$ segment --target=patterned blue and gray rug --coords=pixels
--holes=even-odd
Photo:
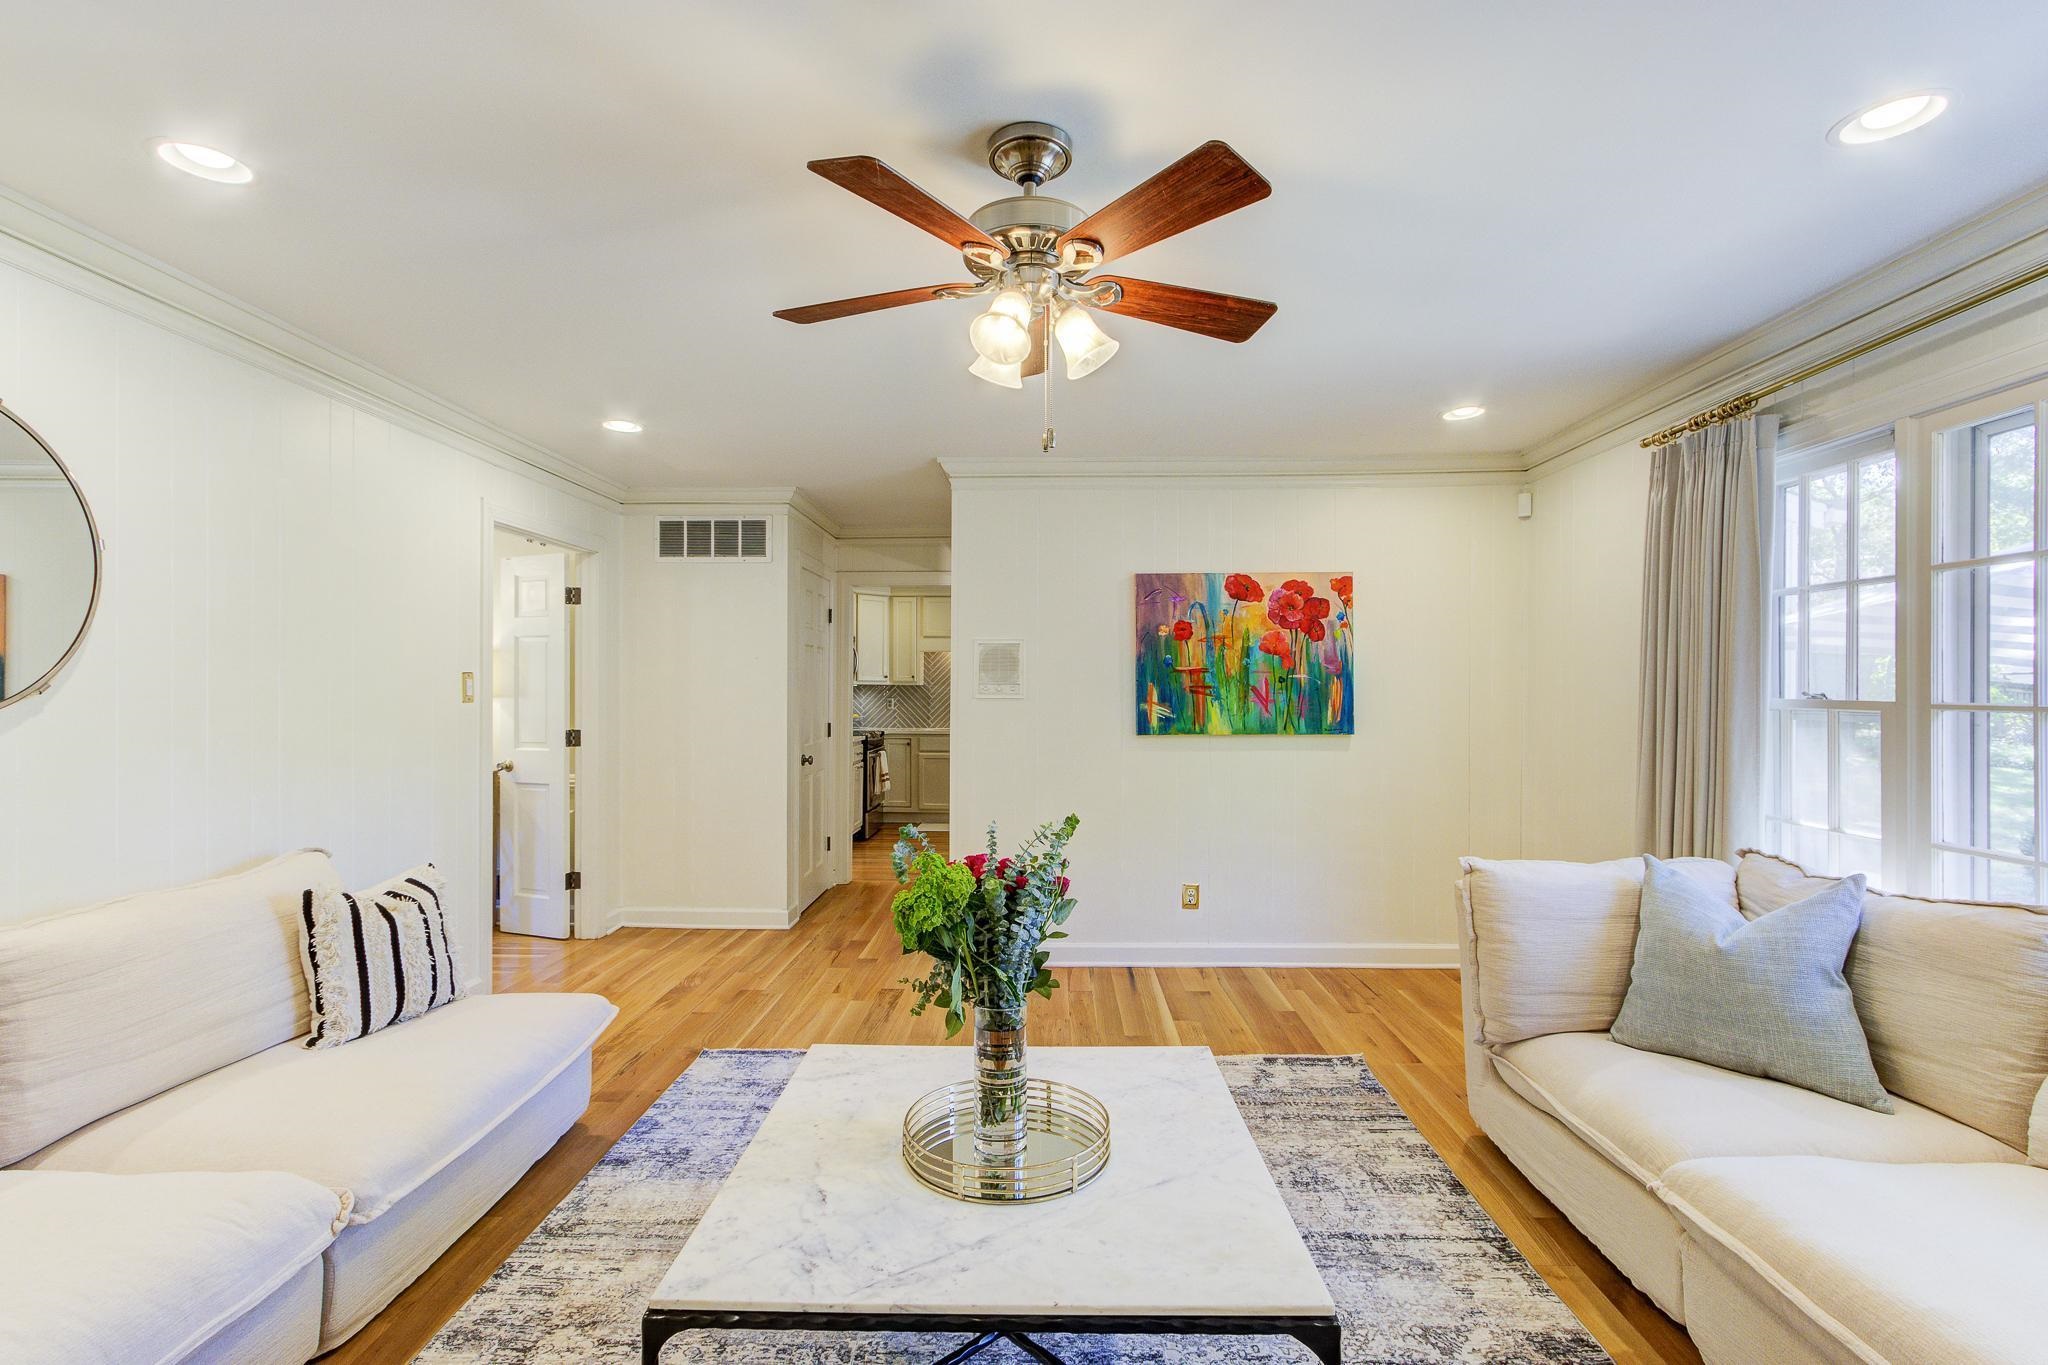
[[[1356,1057],[1220,1057],[1218,1063],[1344,1320],[1345,1365],[1386,1362],[1524,1362],[1530,1365],[1590,1365],[1610,1359],[1489,1218]],[[574,1365],[637,1362],[640,1310],[790,1076],[801,1053],[778,1051],[706,1051],[503,1264],[416,1360],[429,1365]],[[940,1336],[698,1332],[676,1337],[663,1353],[664,1365],[759,1365],[763,1362],[829,1362],[833,1365],[927,1365],[964,1339]],[[1071,1365],[1205,1365],[1312,1360],[1304,1348],[1283,1339],[1047,1336],[1041,1340]],[[976,1358],[987,1365],[1021,1365],[1023,1354],[1004,1344]]]

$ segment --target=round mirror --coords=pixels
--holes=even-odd
[[[44,690],[81,644],[97,605],[100,571],[100,543],[86,500],[60,459],[25,422],[0,403],[0,497],[0,708]]]

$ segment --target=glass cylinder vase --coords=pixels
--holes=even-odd
[[[1026,1011],[1023,1002],[1012,1005],[977,1005],[974,1011],[977,1106],[973,1144],[978,1159],[989,1164],[1021,1164],[1026,1146]]]

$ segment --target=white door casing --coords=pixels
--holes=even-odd
[[[499,570],[498,655],[509,675],[500,704],[507,708],[508,757],[514,768],[503,776],[499,861],[504,877],[498,923],[504,931],[558,938],[571,936],[571,904],[565,880],[569,859],[569,691],[570,641],[565,593],[568,563],[566,553],[550,552],[502,559]]]
[[[832,711],[832,630],[828,619],[833,587],[823,575],[808,567],[800,567],[799,603],[797,825],[798,908],[806,907],[833,884],[833,864],[825,843],[834,823],[828,811],[830,763],[826,733]]]

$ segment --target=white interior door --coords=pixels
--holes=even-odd
[[[827,619],[832,587],[824,576],[806,567],[800,569],[799,604],[798,718],[797,831],[799,902],[806,907],[829,887],[833,877],[826,839],[834,822],[828,815],[830,754],[826,734],[831,708],[832,631]]]
[[[568,752],[570,643],[565,598],[567,554],[552,552],[507,558],[500,562],[497,663],[511,675],[496,688],[503,700],[512,771],[502,776],[499,862],[503,878],[499,919],[503,931],[560,938],[571,936],[571,905],[566,883],[569,828],[569,756]]]

